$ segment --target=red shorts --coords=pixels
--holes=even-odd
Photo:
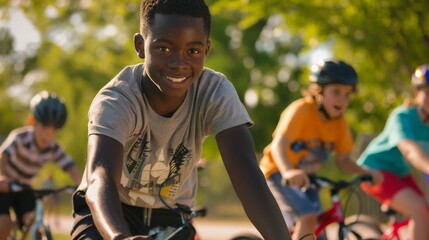
[[[404,177],[401,177],[387,171],[380,171],[383,175],[383,180],[381,184],[377,185],[371,185],[367,183],[363,182],[361,185],[363,191],[372,196],[380,202],[384,204],[390,205],[392,199],[397,193],[403,189],[407,188],[411,188],[420,195],[424,198],[424,194],[414,178],[411,174]]]

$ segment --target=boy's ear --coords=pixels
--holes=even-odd
[[[209,40],[207,40],[207,44],[205,52],[206,57],[208,55],[211,45],[211,41]]]
[[[146,58],[145,57],[144,52],[144,40],[143,36],[139,33],[136,33],[134,36],[134,46],[138,57],[142,59]]]

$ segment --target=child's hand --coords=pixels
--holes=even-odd
[[[308,177],[306,173],[301,169],[291,169],[289,170],[288,170],[282,174],[282,181],[284,185],[295,186],[302,188],[304,188],[308,187],[310,182]]]
[[[373,170],[367,169],[367,172],[370,176],[371,174],[372,179],[372,183],[370,184],[375,185],[381,184],[381,181],[382,183],[384,176],[383,178],[383,174],[379,171],[377,170]]]

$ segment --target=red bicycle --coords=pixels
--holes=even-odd
[[[321,239],[327,239],[326,227],[336,224],[338,226],[338,230],[335,236],[329,236],[329,239],[346,240],[380,239],[382,232],[378,223],[374,222],[370,217],[362,215],[357,215],[346,218],[344,212],[343,203],[340,201],[339,192],[346,189],[352,189],[352,194],[357,189],[362,181],[371,181],[371,176],[365,175],[355,178],[350,181],[335,181],[325,177],[310,175],[310,187],[314,187],[320,189],[325,187],[329,188],[331,204],[331,207],[320,214],[318,218],[318,224],[314,232],[301,237],[300,240]],[[240,235],[235,238],[240,240]],[[249,233],[244,236],[248,237]],[[255,235],[254,239],[258,239]]]
[[[389,219],[389,223],[387,228],[381,235],[380,239],[385,240],[401,240],[401,231],[403,227],[407,227],[410,219],[408,218],[401,220],[398,219],[396,211],[390,208],[386,205],[382,205],[381,208],[382,212],[386,214],[387,215]]]

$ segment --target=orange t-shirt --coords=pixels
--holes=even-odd
[[[279,134],[285,135],[289,142],[285,149],[288,160],[292,166],[299,168],[299,164],[306,164],[303,162],[309,160],[322,162],[326,161],[330,153],[334,151],[339,154],[351,152],[353,147],[353,142],[349,127],[344,117],[338,118],[323,122],[318,110],[316,102],[311,98],[301,98],[291,103],[282,113],[278,124],[273,134],[273,137]],[[272,173],[279,171],[271,153],[270,144],[264,150],[263,157],[260,162],[260,168],[267,179]]]

